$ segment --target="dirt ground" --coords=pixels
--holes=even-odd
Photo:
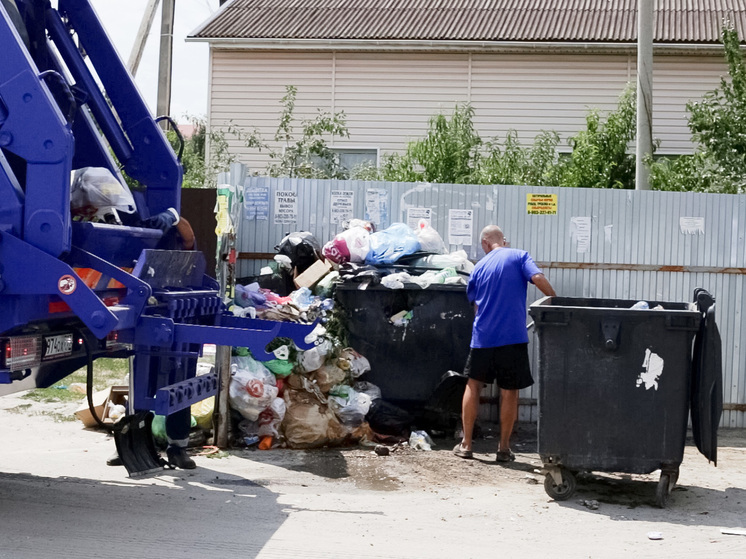
[[[0,420],[3,424],[0,470],[0,558],[125,556],[130,557],[318,557],[530,557],[546,554],[562,557],[746,557],[746,535],[722,534],[722,529],[746,527],[746,431],[721,429],[718,468],[714,467],[688,443],[678,483],[665,510],[654,507],[658,475],[585,474],[578,477],[577,494],[565,502],[552,501],[544,491],[533,425],[519,425],[514,444],[517,460],[506,467],[493,462],[496,444],[490,426],[484,426],[486,437],[475,442],[475,459],[467,461],[451,455],[455,439],[436,439],[432,452],[399,447],[388,456],[379,456],[370,448],[306,450],[238,450],[195,458],[199,467],[192,471],[173,470],[143,479],[129,479],[123,467],[106,467],[105,460],[114,450],[113,440],[101,431],[86,429],[78,422],[56,421],[50,412],[60,413],[59,406],[39,403],[20,409],[30,401],[11,396],[0,399]]]

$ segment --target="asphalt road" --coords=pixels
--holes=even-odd
[[[518,461],[508,468],[492,464],[494,440],[481,441],[474,462],[463,461],[451,455],[452,441],[442,441],[433,452],[403,450],[382,458],[367,449],[308,451],[237,451],[220,458],[197,457],[197,471],[167,471],[147,479],[131,480],[123,468],[106,467],[105,460],[113,451],[113,441],[102,432],[83,429],[78,422],[56,422],[49,416],[6,411],[14,402],[3,399],[0,408],[2,426],[0,462],[0,558],[234,558],[337,557],[341,558],[484,557],[746,557],[746,536],[721,534],[721,528],[746,527],[746,432],[725,431],[717,469],[687,445],[679,483],[666,510],[654,508],[656,476],[589,476],[581,480],[576,498],[560,503],[550,500],[544,490],[529,436],[518,448]],[[597,500],[600,506],[593,511],[579,501]],[[649,539],[657,531],[661,540]]]

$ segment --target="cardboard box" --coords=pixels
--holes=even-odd
[[[310,288],[320,281],[325,276],[331,271],[333,265],[324,259],[317,260],[317,261],[294,279],[294,283],[297,288],[306,287]]]
[[[110,416],[111,405],[122,405],[127,407],[128,393],[128,386],[111,386],[109,396],[103,413],[102,422],[113,425],[114,421]]]
[[[94,393],[92,398],[96,415],[103,421],[107,423],[114,423],[108,416],[108,402],[111,401],[115,404],[125,404],[128,393],[128,386],[113,386],[108,388]],[[96,427],[98,424],[91,413],[89,407],[86,399],[74,413],[75,417],[80,420],[86,428]]]
[[[87,398],[74,413],[75,417],[82,421],[85,427],[95,427],[97,424],[90,411]],[[95,411],[97,416],[101,418],[104,412],[110,389],[106,389],[101,391],[95,392],[92,396]]]

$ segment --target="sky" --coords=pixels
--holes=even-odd
[[[203,116],[207,113],[208,73],[208,59],[209,49],[206,43],[185,43],[185,37],[218,10],[219,0],[176,0],[174,28],[171,107],[171,116],[179,123],[186,123],[185,115]],[[90,0],[125,64],[128,60],[147,4],[147,0]],[[161,9],[159,4],[136,76],[136,83],[153,115],[156,109]]]

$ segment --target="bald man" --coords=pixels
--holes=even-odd
[[[463,439],[454,449],[454,454],[462,458],[472,458],[472,442],[473,428],[478,415],[480,394],[485,384],[496,382],[501,390],[500,419],[500,441],[496,457],[496,462],[509,462],[516,459],[510,448],[510,438],[517,415],[519,390],[533,385],[528,356],[528,336],[526,326],[526,300],[528,283],[532,283],[547,296],[556,296],[554,289],[526,251],[508,248],[502,229],[495,225],[488,225],[481,233],[481,244],[486,256],[476,264],[467,286],[467,296],[476,309],[469,355],[464,371],[469,377],[463,398],[462,407]]]

